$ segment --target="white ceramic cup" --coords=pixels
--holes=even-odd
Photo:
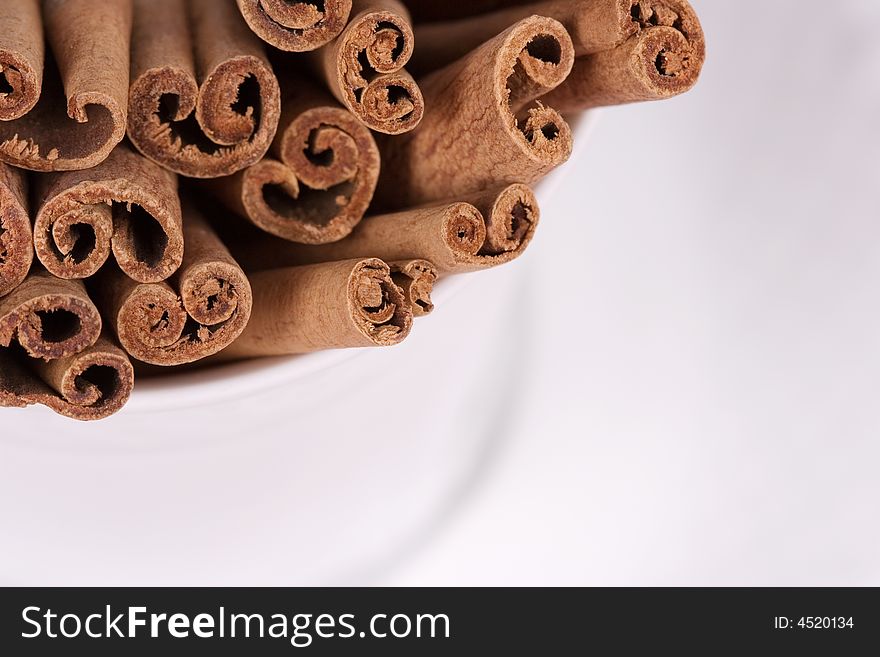
[[[409,340],[395,348],[334,351],[296,357],[267,359],[139,382],[129,403],[117,416],[94,423],[76,423],[42,408],[0,409],[0,585],[284,585],[381,583],[388,569],[434,535],[467,497],[504,442],[507,411],[515,402],[528,340],[523,333],[519,302],[527,287],[528,253],[505,267],[442,281],[435,290],[436,310],[431,316],[417,320]],[[536,186],[539,202],[567,174],[564,166]],[[591,122],[579,120],[576,158]],[[543,222],[567,219],[543,216]]]

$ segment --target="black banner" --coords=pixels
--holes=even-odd
[[[748,588],[726,589],[387,589],[381,588],[273,589],[232,588],[174,589],[83,589],[9,588],[0,591],[0,653],[8,655],[46,654],[133,655],[252,654],[256,655],[315,654],[451,655],[460,650],[490,649],[491,654],[585,654],[600,646],[614,654],[628,654],[648,644],[660,649],[715,654],[720,649],[768,649],[845,655],[880,646],[880,597],[877,589],[766,589]]]

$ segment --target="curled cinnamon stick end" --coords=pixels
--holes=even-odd
[[[33,239],[28,210],[27,179],[22,171],[0,163],[0,298],[10,292],[24,280],[30,268],[33,258]]]
[[[40,12],[39,0],[20,0],[16,2],[0,2],[0,121],[9,121],[22,117],[36,105],[41,92],[44,57],[43,27]]]
[[[565,29],[557,20],[533,15],[516,24],[463,58],[421,79],[428,110],[419,129],[394,139],[380,140],[380,150],[385,170],[407,172],[405,176],[386,176],[380,179],[377,195],[382,208],[409,207],[465,194],[499,183],[533,182],[569,158],[572,146],[571,129],[557,111],[535,100],[563,82],[570,71],[574,58],[572,43]]]
[[[393,262],[389,263],[394,283],[401,289],[412,310],[414,318],[430,314],[434,310],[434,305],[431,299],[434,284],[438,277],[438,272],[432,263],[422,259],[414,259],[410,260]]]
[[[237,0],[239,10],[252,31],[262,39],[280,50],[292,52],[302,52],[317,49],[335,38],[346,25],[351,11],[352,0]]]
[[[0,54],[0,62],[7,85],[12,75],[19,92],[13,84],[13,95],[19,99],[10,120],[0,121],[0,160],[20,167],[37,171],[77,170],[94,166],[104,160],[125,135],[131,23],[131,0],[46,0],[42,5],[46,33],[58,70],[51,69],[45,77],[40,100],[34,104],[34,88],[39,88],[40,80],[37,70],[42,67],[42,36],[40,32],[23,33],[38,28],[30,2],[16,3],[12,7],[26,7],[26,25],[13,30],[12,46],[18,38],[24,42],[13,52],[0,45],[7,54]],[[3,12],[12,11],[5,1]]]
[[[461,202],[412,209],[396,213],[367,217],[345,239],[331,244],[315,245],[283,244],[272,238],[264,237],[239,246],[238,259],[250,270],[374,256],[390,262],[412,259],[423,259],[433,264],[440,275],[451,273],[484,269],[512,261],[524,252],[531,240],[539,221],[538,203],[527,185],[517,183],[475,194],[469,198],[475,203]]]
[[[540,219],[540,212],[537,199],[529,186],[521,183],[513,184],[465,196],[463,200],[472,204],[481,212],[485,219],[486,229],[486,238],[482,246],[475,256],[474,262],[493,266],[513,259],[521,254],[532,240]]]
[[[435,70],[461,57],[517,22],[532,15],[548,16],[562,23],[571,36],[576,56],[581,56],[611,49],[639,30],[640,26],[631,13],[632,7],[638,3],[634,0],[545,0],[500,8],[495,11],[476,16],[416,25],[417,47],[410,67],[418,74]]]
[[[101,333],[102,323],[100,314],[88,295],[82,282],[58,279],[43,270],[35,270],[17,288],[0,300],[0,347],[9,347],[15,339],[30,357],[48,360],[61,358],[75,354],[95,343]]]
[[[181,0],[135,0],[135,16],[132,53],[132,83],[129,95],[128,137],[141,153],[172,171],[191,177],[208,178],[230,175],[258,161],[268,149],[276,130],[280,114],[280,94],[278,84],[259,39],[247,27],[233,4],[211,0],[193,0],[186,4]]]
[[[251,288],[246,276],[201,214],[188,206],[184,229],[186,252],[182,266],[172,281],[146,284],[133,281],[117,270],[108,271],[99,282],[102,307],[125,350],[134,358],[153,365],[170,366],[194,362],[220,351],[240,335],[250,317],[252,301]]]
[[[564,84],[545,96],[543,100],[566,112],[624,103],[665,99],[689,91],[697,81],[705,58],[705,40],[697,15],[685,0],[639,0],[631,5],[631,16],[639,31],[615,48],[577,59],[571,74]]]
[[[303,247],[297,250],[295,257],[302,263],[315,259],[334,259],[370,253],[389,261],[411,258],[425,259],[433,263],[440,274],[480,270],[508,262],[519,256],[527,246],[537,224],[537,204],[527,186],[518,185],[505,188],[492,200],[491,193],[478,200],[492,211],[495,221],[492,225],[493,238],[490,243],[487,224],[479,209],[470,203],[460,202],[365,218],[349,238],[336,244],[319,247]],[[505,211],[511,216],[505,218]]]
[[[60,358],[47,363],[29,360],[8,350],[0,349],[0,406],[23,407],[32,404],[41,404],[64,416],[79,420],[95,420],[107,417],[122,408],[129,398],[134,384],[133,368],[127,356],[106,335],[102,335],[95,344],[74,355]]]
[[[181,215],[176,176],[123,146],[118,146],[104,162],[89,170],[53,174],[42,178],[38,197],[42,199],[35,219],[34,242],[38,258],[51,273],[61,278],[86,278],[97,272],[112,252],[120,268],[130,277],[141,282],[163,281],[179,267],[183,257],[184,242],[181,224]]]
[[[406,338],[412,326],[412,311],[401,290],[392,280],[389,266],[379,259],[369,258],[263,271],[250,276],[254,297],[253,315],[243,334],[220,355],[225,359],[313,352],[326,349],[396,345]]]
[[[380,162],[378,149],[370,131],[348,111],[338,106],[333,99],[318,93],[306,84],[296,84],[296,93],[285,102],[280,127],[272,146],[272,155],[230,178],[207,182],[211,190],[233,211],[247,218],[260,229],[287,240],[310,244],[318,244],[336,241],[348,235],[365,213],[372,199],[379,176]]]
[[[314,54],[314,59],[330,90],[355,116],[371,129],[382,133],[398,135],[412,130],[420,123],[426,106],[421,91],[412,76],[403,69],[413,53],[414,39],[407,9],[397,0],[353,0],[353,18],[336,40]]]

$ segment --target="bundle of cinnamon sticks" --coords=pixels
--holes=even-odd
[[[541,216],[532,186],[572,154],[572,132],[565,117],[585,109],[672,97],[695,85],[706,53],[699,19],[686,0],[255,0],[3,0],[0,4],[0,406],[43,405],[75,419],[101,419],[120,409],[133,391],[135,372],[173,372],[192,364],[339,348],[398,345],[410,333],[414,319],[432,313],[431,289],[439,278],[507,263],[524,253]]]

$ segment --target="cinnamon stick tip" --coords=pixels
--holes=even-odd
[[[392,279],[403,291],[412,310],[414,318],[429,315],[434,309],[434,304],[431,297],[434,285],[439,275],[437,268],[429,261],[422,259],[415,259],[406,261],[389,262],[392,273]]]
[[[702,68],[704,57],[695,49],[681,31],[670,27],[656,27],[642,33],[638,38],[639,42],[634,54],[640,79],[646,88],[658,98],[668,97],[686,92],[696,84]]]
[[[456,202],[446,207],[444,211],[443,225],[445,241],[457,258],[466,261],[479,251],[486,239],[486,226],[483,216],[475,206],[464,202]]]
[[[101,317],[96,308],[88,299],[68,294],[48,293],[34,296],[0,321],[0,341],[7,346],[13,334],[30,357],[50,361],[77,353],[94,344],[99,337],[102,325]]]
[[[348,286],[349,310],[352,318],[359,332],[376,346],[392,346],[400,343],[409,335],[412,326],[413,312],[401,288],[393,282],[390,265],[377,258],[367,258],[356,263],[349,277]]]
[[[358,114],[362,121],[371,129],[385,134],[394,135],[404,134],[413,130],[419,125],[424,115],[425,103],[421,90],[415,80],[407,72],[385,74],[370,82],[363,92],[360,104],[364,109]]]
[[[540,219],[540,211],[536,196],[528,185],[520,183],[513,183],[500,190],[486,215],[487,235],[484,245],[480,253],[484,255],[496,255],[518,253],[527,247],[535,233]]]
[[[524,120],[518,120],[517,125],[525,140],[526,151],[530,158],[543,162],[556,164],[564,162],[570,157],[573,147],[573,136],[569,125],[557,110],[545,106],[539,101],[536,106],[528,109]]]
[[[106,418],[121,409],[129,399],[134,386],[134,369],[128,358],[118,349],[101,348],[87,351],[75,357],[63,376],[61,383],[61,393],[69,405],[56,409],[63,414],[78,420],[96,420]]]
[[[503,57],[498,59],[498,64],[512,69],[514,64],[521,64],[532,79],[548,88],[558,86],[570,73],[575,57],[575,51],[571,37],[563,24],[554,18],[537,15],[533,15],[519,21],[509,28],[503,47],[510,52],[519,54],[515,57]],[[513,71],[509,70],[505,76],[499,76],[498,79],[505,82]]]
[[[196,270],[188,272],[182,279],[180,294],[184,307],[189,315],[199,323],[211,326],[227,321],[237,313],[246,319],[250,316],[252,304],[252,291],[249,281],[240,268],[235,264],[215,260],[201,264]],[[243,321],[240,329],[244,328]]]
[[[641,70],[643,83],[648,91],[660,98],[678,94],[688,90],[696,83],[705,59],[705,37],[698,16],[687,0],[631,0],[630,17],[633,26],[642,32],[637,35],[638,43],[633,56],[638,59],[637,71]]]
[[[392,11],[378,9],[364,13],[352,20],[351,27],[353,35],[366,40],[364,54],[371,67],[378,73],[390,73],[401,69],[409,62],[414,51],[414,35],[408,16]],[[369,33],[369,37],[363,36]]]

